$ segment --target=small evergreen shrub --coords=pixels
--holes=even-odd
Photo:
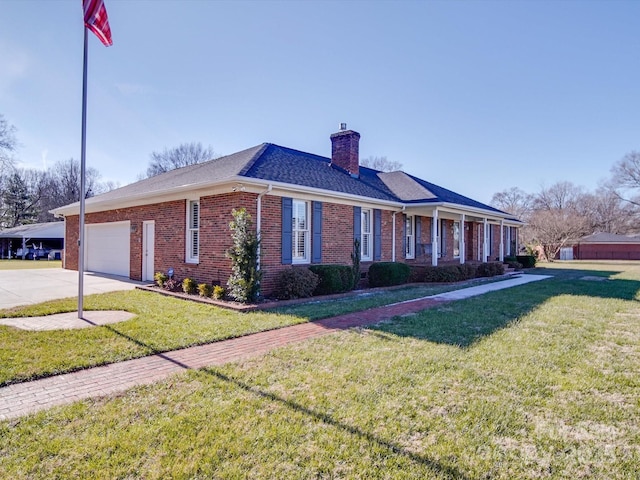
[[[410,273],[409,277],[408,282],[414,283],[419,282],[423,282],[426,274],[426,269],[430,267],[423,265],[409,265],[410,269]]]
[[[169,277],[165,274],[161,272],[156,272],[154,275],[154,279],[155,283],[158,287],[163,288],[165,283],[168,279]]]
[[[319,283],[314,292],[314,295],[324,295],[338,293],[342,293],[351,290],[353,285],[353,272],[352,267],[345,265],[311,265],[309,270],[319,276]]]
[[[217,300],[221,300],[225,297],[226,293],[226,292],[225,288],[220,285],[217,285],[213,287],[212,297]]]
[[[182,289],[184,293],[190,294],[194,294],[197,290],[198,286],[195,280],[194,280],[190,278],[185,278],[182,283]]]
[[[244,303],[251,303],[256,301],[260,293],[260,284],[262,272],[259,268],[259,252],[260,240],[254,230],[251,215],[243,208],[232,210],[233,219],[229,225],[232,234],[233,246],[227,250],[226,256],[231,259],[232,273],[227,282],[229,289],[229,295],[237,301]]]
[[[368,272],[369,286],[374,287],[388,286],[404,284],[408,281],[411,271],[410,267],[404,263],[394,262],[376,262],[371,265]]]
[[[457,265],[457,267],[461,273],[461,280],[467,280],[475,278],[478,276],[477,271],[477,266],[474,264],[466,263],[464,264]]]
[[[278,299],[285,300],[311,297],[320,282],[320,277],[307,268],[290,268],[280,272],[277,280],[276,295]]]
[[[352,266],[352,285],[351,289],[357,288],[360,281],[360,273],[361,251],[361,244],[360,240],[356,238],[354,241],[354,246],[352,254],[351,252]]]
[[[517,271],[522,270],[523,266],[522,264],[516,261],[506,261],[505,259],[505,263],[511,268],[512,268]]]
[[[533,255],[518,255],[517,254],[516,259],[521,265],[522,263],[523,268],[531,268],[535,267],[536,263],[536,257]]]
[[[425,282],[448,283],[461,281],[467,279],[462,269],[459,268],[459,265],[445,265],[443,266],[436,266],[426,267],[424,279]]]
[[[491,277],[504,274],[504,264],[499,262],[489,262],[487,263],[483,263],[478,265],[477,274],[480,277]]]
[[[213,287],[210,285],[206,283],[202,283],[197,285],[197,287],[199,295],[203,297],[209,297],[211,296],[213,291]]]

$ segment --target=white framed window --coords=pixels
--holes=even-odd
[[[199,200],[187,201],[187,228],[186,251],[186,263],[198,263],[199,259]]]
[[[361,260],[367,261],[371,261],[373,256],[372,227],[372,209],[361,209]]]
[[[310,227],[309,202],[298,200],[292,200],[292,233],[293,237],[292,242],[292,263],[310,263]]]
[[[405,221],[405,258],[410,259],[415,258],[415,220],[414,216],[406,216]]]
[[[453,254],[454,258],[460,258],[460,241],[461,229],[461,225],[459,221],[454,221],[453,224]]]

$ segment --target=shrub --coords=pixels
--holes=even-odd
[[[523,268],[531,268],[535,267],[536,263],[536,257],[533,255],[518,255],[517,254],[516,259],[521,265],[522,263]]]
[[[199,295],[203,297],[209,297],[211,296],[213,291],[213,287],[210,285],[206,283],[202,283],[197,285],[197,287]]]
[[[478,276],[477,270],[477,266],[474,264],[467,263],[456,266],[460,271],[462,276],[461,280],[467,280],[475,278]]]
[[[197,283],[192,279],[190,278],[185,278],[182,283],[182,289],[184,293],[190,294],[194,294],[196,291],[198,287]]]
[[[411,272],[411,270],[409,266],[403,263],[395,262],[378,262],[371,265],[368,272],[369,286],[374,287],[397,285],[403,284],[407,282]]]
[[[314,292],[314,295],[322,295],[345,292],[351,290],[353,285],[353,272],[352,267],[345,265],[311,265],[309,270],[319,276],[319,282]]]
[[[227,283],[230,296],[237,301],[244,303],[256,302],[260,292],[260,281],[262,272],[258,269],[260,240],[252,230],[252,224],[251,217],[244,208],[232,210],[233,219],[229,224],[232,234],[233,245],[227,252],[227,257],[231,259],[232,273]]]
[[[436,266],[426,267],[425,271],[424,282],[430,282],[447,283],[460,281],[466,279],[462,271],[459,267],[459,265],[446,265],[442,266]]]
[[[174,292],[180,291],[182,288],[182,282],[172,277],[166,280],[163,285],[163,288],[169,291]]]
[[[169,278],[167,275],[161,272],[156,272],[154,275],[154,279],[155,283],[158,287],[163,288],[165,283]]]
[[[277,280],[276,295],[278,299],[284,300],[311,297],[313,293],[320,281],[320,277],[307,268],[290,268],[280,272]]]
[[[423,282],[425,277],[426,269],[430,267],[423,265],[409,265],[410,269],[410,273],[409,277],[408,282]]]
[[[504,274],[504,264],[499,262],[490,262],[486,263],[478,264],[477,272],[478,277],[491,277]]]
[[[221,300],[225,297],[226,293],[226,292],[225,288],[220,285],[215,285],[213,288],[212,297],[217,300]]]
[[[516,261],[505,261],[506,264],[511,268],[512,268],[517,271],[521,270],[523,267],[524,266],[520,263]]]
[[[360,240],[356,238],[354,241],[354,246],[352,254],[351,252],[352,266],[352,285],[351,289],[356,289],[360,281],[360,272],[361,250],[361,244]]]

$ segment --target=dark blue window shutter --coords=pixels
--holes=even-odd
[[[446,232],[446,220],[442,219],[444,220],[441,220],[441,257],[447,256],[446,255],[447,249]]]
[[[315,201],[313,202],[312,229],[313,238],[312,241],[312,263],[322,263],[322,257],[322,202]]]
[[[406,224],[407,216],[403,214],[402,217],[402,246],[403,250],[402,257],[406,259],[406,253],[407,249],[406,242]]]
[[[354,222],[353,220],[354,228],[354,241],[357,239],[360,243],[361,241],[361,207],[354,207],[354,212],[353,210],[354,218]]]
[[[382,235],[381,226],[381,209],[374,209],[374,261],[378,261],[381,260]]]
[[[282,197],[282,236],[281,240],[282,250],[282,264],[292,264],[292,220],[293,216],[292,207],[292,198],[286,197]]]
[[[421,217],[416,215],[414,218],[415,224],[415,254],[416,258],[417,256],[422,254],[422,250],[421,245],[422,247],[421,232]]]

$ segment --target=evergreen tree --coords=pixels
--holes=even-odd
[[[5,184],[5,188],[2,194],[2,223],[4,227],[11,228],[20,225],[34,223],[37,216],[37,211],[35,207],[39,199],[34,197],[29,191],[28,186],[18,171],[14,171],[8,178]]]
[[[233,219],[230,223],[230,228],[232,232],[233,245],[227,252],[227,257],[231,259],[232,265],[232,273],[227,283],[229,290],[229,295],[237,301],[244,303],[251,303],[256,301],[259,295],[260,287],[261,272],[258,267],[260,240],[252,230],[252,223],[250,214],[244,209],[232,210]]]

